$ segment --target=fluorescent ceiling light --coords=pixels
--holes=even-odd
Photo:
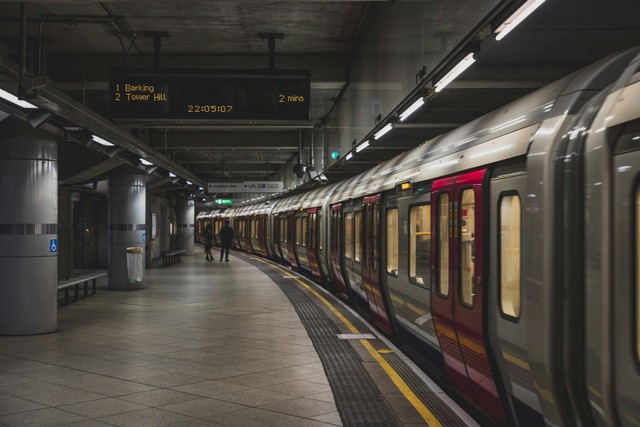
[[[104,146],[109,147],[115,146],[114,145],[114,144],[98,136],[94,135],[92,135],[92,140],[97,143]]]
[[[186,183],[188,185],[193,185],[192,182],[187,180]]]
[[[357,153],[363,150],[369,146],[370,145],[369,140],[366,140],[363,142],[358,146],[357,146],[355,150],[356,152]]]
[[[350,160],[353,156],[353,155],[354,154],[351,153],[347,154],[347,155],[345,159],[346,161]]]
[[[28,102],[19,99],[14,95],[1,89],[0,90],[0,98],[4,99],[20,107],[30,109],[37,109],[38,107]]]
[[[153,163],[152,163],[145,159],[141,158],[140,157],[140,161],[143,165],[148,166],[153,166]]]
[[[409,107],[403,112],[400,114],[399,119],[402,122],[421,107],[425,102],[424,97],[420,97]]]
[[[471,52],[466,56],[450,71],[439,81],[435,84],[434,88],[435,92],[439,92],[456,78],[470,66],[476,61],[474,52]]]
[[[542,4],[543,4],[545,0],[528,0],[495,30],[496,37],[496,41],[500,41],[502,39]]]
[[[377,140],[390,131],[393,127],[391,123],[389,123],[386,125],[374,135],[374,139]]]
[[[174,173],[170,172],[169,173],[169,177],[171,178],[175,178],[176,176]]]

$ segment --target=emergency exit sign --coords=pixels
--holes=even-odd
[[[228,205],[232,205],[233,203],[232,199],[215,199],[214,202],[215,204]]]

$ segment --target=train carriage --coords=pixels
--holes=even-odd
[[[397,341],[417,362],[448,384],[496,424],[524,426],[561,425],[640,425],[640,273],[640,206],[640,49],[632,49],[602,60],[510,104],[344,182],[276,201],[268,220],[274,257],[322,283],[331,283],[330,290],[371,319],[379,329]],[[242,222],[240,211],[231,214]]]

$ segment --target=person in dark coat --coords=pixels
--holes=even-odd
[[[212,226],[211,224],[207,224],[205,228],[205,232],[204,236],[205,246],[206,261],[213,261],[214,259],[211,252],[213,237]]]
[[[234,235],[234,230],[229,224],[229,220],[226,220],[224,226],[220,230],[219,234],[221,241],[221,245],[220,262],[224,257],[227,262],[229,261],[229,250],[231,247]]]

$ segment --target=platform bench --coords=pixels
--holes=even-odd
[[[181,255],[186,252],[186,250],[180,249],[176,250],[170,251],[165,251],[162,255],[163,262],[163,266],[165,266],[176,261],[181,262]]]
[[[58,282],[57,291],[64,290],[64,305],[69,305],[69,292],[72,287],[74,290],[74,301],[79,300],[79,288],[80,284],[84,284],[84,297],[88,297],[88,287],[90,280],[92,283],[92,295],[96,293],[96,285],[97,279],[106,276],[106,272],[101,272],[81,276],[77,278],[72,278],[68,280],[60,281]]]

